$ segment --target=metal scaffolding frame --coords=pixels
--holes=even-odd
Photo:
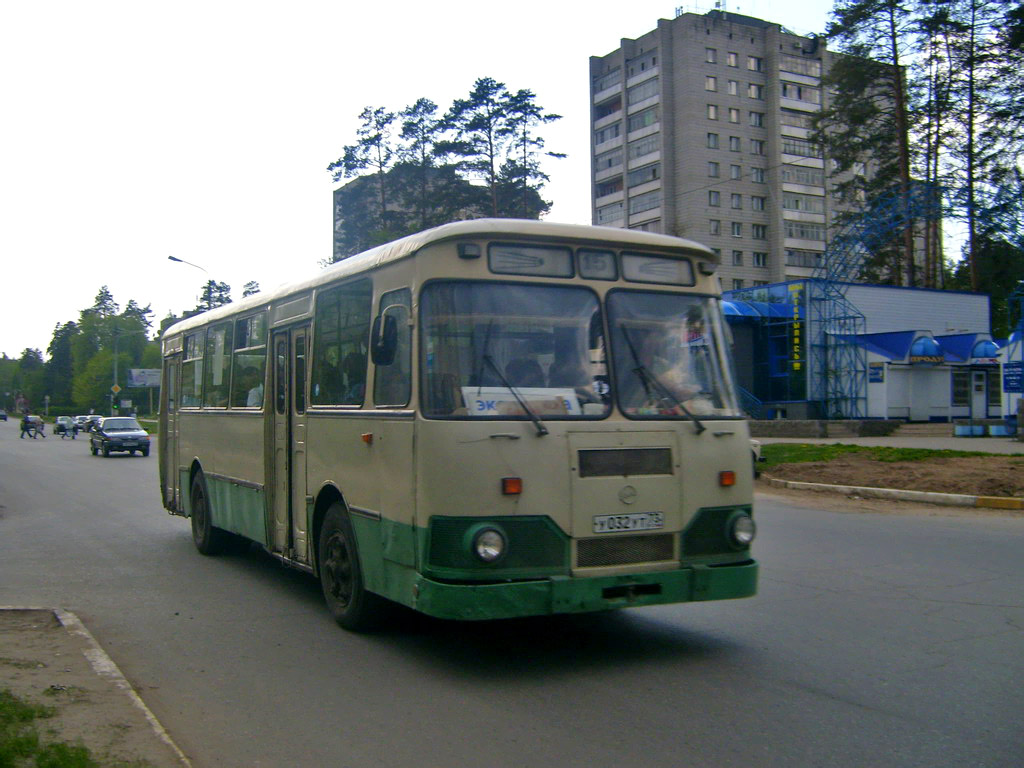
[[[846,296],[848,284],[859,280],[866,257],[890,242],[894,233],[903,231],[917,219],[926,220],[940,216],[940,195],[933,185],[914,183],[905,191],[901,189],[873,201],[865,211],[840,228],[832,238],[809,284],[810,343],[816,359],[810,370],[809,398],[821,402],[826,418],[863,418],[866,414],[867,361],[865,351],[856,338],[867,330],[865,317]]]

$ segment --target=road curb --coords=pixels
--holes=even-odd
[[[891,499],[952,506],[977,507],[1016,510],[1024,510],[1024,499],[1013,497],[995,497],[870,487],[827,484],[785,480],[777,478],[767,478],[771,486],[791,489],[827,491],[870,498]]]
[[[114,662],[104,650],[78,617],[70,611],[46,607],[7,606],[0,604],[0,611],[36,611],[51,612],[68,633],[78,636],[87,646],[82,652],[93,671],[100,677],[108,681],[127,696],[131,704],[140,711],[159,740],[171,749],[183,768],[191,768],[191,762],[175,743],[156,717],[137,693]]]

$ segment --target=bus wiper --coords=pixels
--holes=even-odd
[[[664,384],[658,377],[654,374],[640,361],[633,342],[626,329],[622,328],[622,332],[629,348],[635,364],[632,372],[639,377],[648,398],[664,403],[666,402],[679,408],[696,426],[696,434],[700,434],[707,429],[693,412],[688,409]]]
[[[512,394],[531,420],[537,432],[537,436],[542,436],[550,434],[537,414],[533,411],[515,388],[493,360],[490,355],[486,353],[482,355],[482,360],[489,364],[499,378]]]

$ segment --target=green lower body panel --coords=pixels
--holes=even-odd
[[[742,598],[756,594],[758,564],[754,561],[746,561],[735,565],[685,567],[678,570],[622,576],[592,577],[562,577],[491,584],[455,584],[438,582],[421,576],[415,582],[413,608],[426,614],[440,618],[464,620],[481,620],[567,613],[578,613],[657,604]]]

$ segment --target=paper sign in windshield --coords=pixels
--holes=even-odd
[[[501,416],[518,416],[525,415],[514,394],[507,387],[462,387],[463,398],[469,415],[490,417]],[[543,415],[583,415],[579,400],[573,388],[524,387],[515,389],[520,397],[533,409]]]

